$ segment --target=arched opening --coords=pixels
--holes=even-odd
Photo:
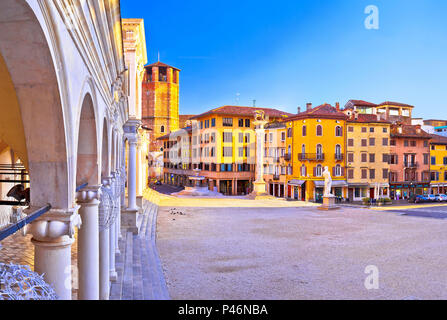
[[[110,176],[111,169],[111,159],[109,156],[109,137],[107,123],[106,119],[104,119],[103,129],[102,140],[101,164],[101,175],[102,177],[106,177]]]
[[[82,106],[79,125],[77,157],[76,176],[76,185],[79,186],[86,183],[92,186],[98,185],[100,181],[98,166],[97,135],[95,116],[93,102],[89,93],[84,98]]]
[[[51,52],[43,31],[34,13],[25,0],[1,0],[0,5],[0,26],[2,30],[0,37],[0,139],[11,148],[30,173],[31,197],[31,205],[36,206],[42,206],[50,203],[53,207],[66,208],[70,206],[72,202],[68,179],[68,163],[64,119],[58,83]]]

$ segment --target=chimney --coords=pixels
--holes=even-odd
[[[339,102],[334,103],[336,104],[336,110],[339,111],[340,111],[340,106]]]
[[[417,134],[421,134],[422,130],[422,126],[419,124],[415,126],[416,128],[416,132]]]
[[[308,111],[312,109],[312,103],[307,103],[306,106],[306,111]]]
[[[297,109],[299,115],[300,112],[301,114],[301,108],[299,105]]]

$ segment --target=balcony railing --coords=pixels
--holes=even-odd
[[[301,161],[324,161],[325,157],[325,154],[323,153],[312,154],[310,153],[302,153],[298,154],[298,160]]]
[[[338,161],[343,161],[344,159],[344,154],[342,154],[336,153],[335,156],[335,160]]]
[[[280,175],[278,174],[274,174],[273,176],[273,180],[276,181],[280,180]]]
[[[291,155],[289,154],[285,154],[284,157],[285,162],[286,161],[290,161],[291,159]]]
[[[419,166],[417,162],[404,162],[404,167],[407,168],[418,168],[418,166]]]

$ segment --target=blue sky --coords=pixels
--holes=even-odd
[[[361,99],[378,103],[388,100],[415,105],[414,115],[429,118],[447,118],[447,18],[447,1],[443,0],[338,0],[278,0],[274,1],[254,0],[165,0],[159,1],[137,0],[121,0],[122,18],[145,18],[146,37],[149,62],[155,62],[160,51],[161,61],[181,69],[180,114],[196,114],[221,105],[252,105],[255,98],[258,107],[273,107],[295,113],[298,106],[304,108],[307,101],[316,104],[340,102],[342,106],[350,99]],[[363,12],[368,5],[376,5],[379,10],[379,30],[367,30],[363,23],[368,15]]]

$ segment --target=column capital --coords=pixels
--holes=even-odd
[[[100,189],[102,185],[97,185],[95,186],[88,186],[84,188],[80,191],[76,193],[76,199],[77,203],[82,204],[90,203],[97,204],[98,204],[100,199],[101,191]]]
[[[42,242],[60,242],[60,238],[65,237],[69,237],[68,244],[72,243],[75,232],[75,229],[80,227],[82,223],[81,218],[78,212],[80,206],[76,205],[74,208],[64,209],[52,209],[38,218],[30,224],[26,231],[26,234],[33,234],[33,239]],[[39,208],[31,207],[24,210],[26,213],[30,213]]]
[[[111,176],[107,176],[102,178],[102,185],[106,187],[112,187],[112,184],[114,183],[115,179],[115,178],[112,174]]]

